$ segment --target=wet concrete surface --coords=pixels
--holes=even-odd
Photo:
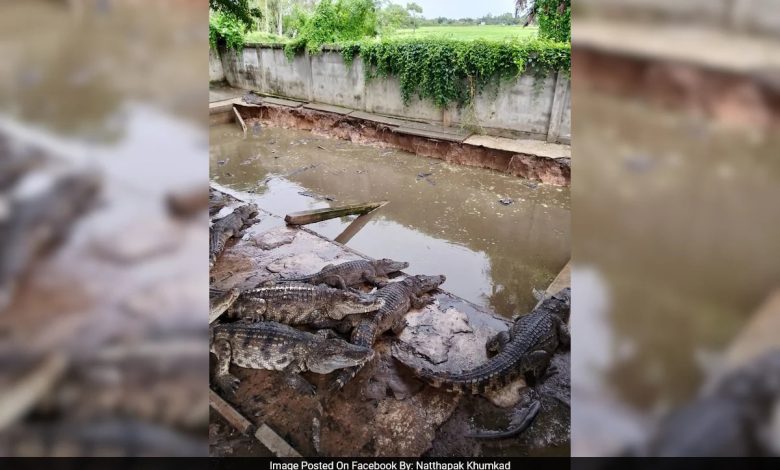
[[[294,130],[273,128],[251,129],[246,140],[235,123],[211,127],[211,174],[214,181],[231,188],[254,193],[261,207],[277,215],[303,210],[370,201],[389,200],[389,204],[377,212],[362,230],[349,241],[348,245],[372,257],[388,257],[411,262],[410,274],[446,274],[448,290],[470,301],[506,316],[530,310],[534,304],[532,288],[544,290],[569,258],[569,189],[540,184],[489,171],[456,165],[395,150],[364,146]],[[332,239],[340,234],[352,219],[323,221],[309,228]],[[503,205],[498,200],[511,198],[511,205]]]

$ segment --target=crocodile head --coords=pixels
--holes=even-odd
[[[233,211],[239,215],[243,218],[246,219],[254,217],[258,215],[258,207],[254,204],[247,204],[237,208]]]
[[[571,299],[571,289],[567,287],[552,295],[544,299],[540,305],[540,307],[545,309],[552,314],[557,315],[565,321],[568,321],[570,313]]]
[[[387,274],[400,271],[409,267],[409,262],[401,262],[390,259],[384,258],[386,259],[380,259],[373,262],[375,268],[379,274]]]
[[[339,320],[348,315],[371,312],[378,310],[384,305],[384,301],[373,296],[345,290],[337,290],[334,292],[335,300],[331,315],[333,319]]]
[[[430,276],[424,275],[416,275],[405,278],[402,282],[406,283],[412,287],[414,291],[418,294],[429,292],[437,288],[446,281],[446,277],[443,275]]]
[[[343,368],[360,366],[373,358],[373,349],[351,344],[341,339],[324,339],[314,346],[312,352],[306,360],[307,369],[315,373],[322,374],[327,374],[339,369]]]

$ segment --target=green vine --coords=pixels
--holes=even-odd
[[[562,42],[571,42],[571,0],[536,0],[536,15],[539,25],[539,33],[540,37]]]
[[[445,108],[451,104],[462,106],[470,104],[476,95],[483,92],[490,83],[512,79],[527,71],[537,77],[543,77],[552,72],[561,71],[570,74],[570,44],[538,39],[527,41],[496,42],[492,41],[461,41],[446,39],[407,39],[397,40],[372,41],[346,44],[341,48],[342,56],[349,67],[356,56],[360,55],[363,59],[366,80],[391,76],[399,79],[404,103],[408,104],[413,96],[431,100],[438,107]]]
[[[209,39],[210,45],[213,49],[217,49],[223,46],[233,50],[239,51],[244,47],[245,43],[244,34],[247,26],[237,17],[220,11],[210,13],[209,20]]]

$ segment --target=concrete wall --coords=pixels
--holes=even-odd
[[[776,0],[577,0],[574,7],[594,16],[633,19],[655,19],[669,21],[692,22],[721,29],[778,36],[780,32],[780,2]]]
[[[216,82],[225,80],[225,77],[221,61],[218,53],[214,49],[210,48],[209,51],[209,78],[210,82]]]
[[[408,106],[403,105],[398,80],[394,78],[376,79],[366,83],[362,60],[358,56],[351,66],[347,67],[338,51],[326,51],[316,55],[298,55],[290,63],[281,48],[266,46],[248,46],[242,51],[221,51],[221,63],[225,78],[232,86],[278,96],[339,106],[368,112],[453,125],[462,123],[481,126],[488,134],[545,139],[552,142],[569,142],[571,131],[570,118],[569,79],[553,74],[539,81],[527,74],[512,82],[506,82],[478,96],[472,112],[451,108],[444,110],[438,108],[430,101],[413,98]],[[219,67],[210,55],[210,70]]]

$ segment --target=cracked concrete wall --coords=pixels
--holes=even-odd
[[[209,50],[209,82],[219,82],[225,80],[225,76],[222,65],[218,52],[211,48]]]
[[[250,45],[240,52],[223,50],[221,61],[226,80],[232,86],[287,98],[321,103],[374,113],[449,125],[463,125],[482,129],[485,133],[510,137],[527,137],[557,142],[569,142],[571,130],[569,88],[568,78],[561,80],[554,74],[541,79],[524,74],[516,80],[502,83],[478,95],[472,109],[438,108],[430,101],[413,97],[408,105],[404,105],[398,80],[392,77],[365,82],[362,60],[358,56],[348,68],[338,50],[328,50],[316,55],[297,55],[292,62],[286,58],[282,49],[278,47]]]

